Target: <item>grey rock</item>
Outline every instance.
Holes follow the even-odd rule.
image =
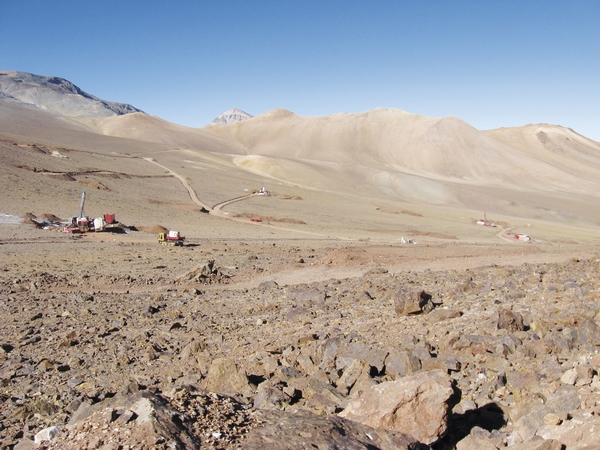
[[[387,357],[385,361],[385,373],[395,379],[401,377],[407,376],[420,370],[421,368],[421,363],[419,359],[411,353],[407,351],[392,351]]]
[[[40,444],[45,441],[50,441],[54,439],[59,432],[59,431],[58,427],[54,426],[50,426],[50,427],[45,428],[35,434],[34,441],[36,444]]]
[[[425,450],[429,448],[408,435],[392,431],[372,428],[354,421],[346,420],[337,416],[318,416],[307,411],[298,411],[294,413],[290,413],[275,411],[263,411],[259,413],[261,425],[249,433],[242,446],[243,450],[263,450],[267,448],[274,450],[300,450],[309,448],[324,449],[364,450],[372,449],[391,450]]]
[[[70,82],[62,78],[43,76],[22,72],[3,72],[9,75],[0,77],[0,91],[24,103],[34,105],[52,112],[73,117],[107,117],[143,111],[130,105],[106,101],[85,92]]]

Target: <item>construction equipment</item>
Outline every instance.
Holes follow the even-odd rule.
[[[89,230],[89,219],[85,216],[84,215],[84,207],[86,195],[86,194],[85,190],[82,194],[81,198],[79,214],[76,219],[76,225],[82,233],[90,231]]]
[[[112,231],[121,228],[121,225],[116,221],[115,214],[106,214],[102,217],[93,218],[85,216],[84,209],[86,197],[86,192],[84,191],[81,196],[80,207],[78,216],[71,218],[70,223],[61,230],[66,233],[85,233],[91,231],[99,232],[104,231]]]
[[[181,236],[179,232],[171,230],[167,232],[162,232],[158,234],[158,242],[163,245],[176,246],[183,246],[185,238]]]

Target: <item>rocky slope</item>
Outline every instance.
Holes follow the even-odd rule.
[[[32,448],[34,439],[54,437],[43,445],[50,448],[89,448],[129,446],[137,448],[357,448],[516,449],[589,448],[600,440],[600,377],[600,288],[598,259],[515,266],[490,266],[464,270],[389,273],[384,260],[365,269],[362,276],[280,285],[266,276],[258,286],[246,283],[271,267],[295,267],[300,277],[305,265],[324,268],[351,264],[365,251],[359,247],[298,246],[297,242],[262,245],[260,251],[243,243],[223,243],[168,249],[135,245],[73,243],[46,245],[46,260],[24,271],[17,259],[5,260],[0,268],[0,306],[5,322],[0,331],[1,386],[0,433],[3,448]],[[99,265],[97,259],[70,259],[69,254],[83,245],[109,263]],[[10,247],[26,253],[29,245],[4,243]]]
[[[112,102],[100,99],[84,91],[69,81],[62,78],[36,75],[24,72],[19,72],[0,70],[0,93],[6,97],[57,114],[73,117],[104,117],[116,115],[122,115],[142,111],[128,104]]]

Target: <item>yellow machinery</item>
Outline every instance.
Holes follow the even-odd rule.
[[[162,232],[158,234],[158,242],[163,245],[176,246],[183,246],[184,240],[185,238],[181,236],[179,232],[175,231],[171,231],[167,232]]]

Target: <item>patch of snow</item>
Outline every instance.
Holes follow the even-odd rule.
[[[68,157],[64,155],[62,155],[59,151],[55,150],[53,152],[52,150],[51,156],[64,159],[68,159]]]
[[[18,224],[22,223],[23,220],[19,217],[8,214],[2,213],[0,213],[0,224]]]

